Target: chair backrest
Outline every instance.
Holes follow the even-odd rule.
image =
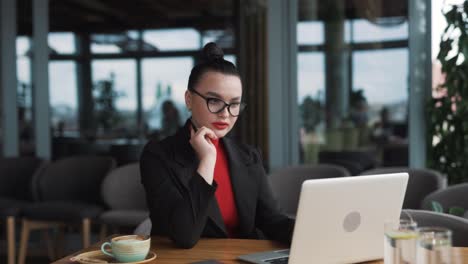
[[[0,158],[0,196],[15,199],[31,201],[33,198],[32,191],[33,193],[32,186],[33,178],[37,171],[46,163],[39,158],[33,157],[14,157],[8,158],[4,158]]]
[[[147,210],[145,190],[141,182],[139,163],[133,163],[117,168],[108,174],[103,181],[101,190],[103,199],[107,206],[112,209],[131,210]]]
[[[150,218],[147,218],[137,226],[133,233],[133,234],[137,235],[146,236],[150,236],[151,234],[152,227],[152,223]]]
[[[428,210],[432,210],[432,202],[435,201],[441,204],[446,213],[452,207],[459,207],[463,208],[468,213],[468,183],[463,183],[461,184],[452,185],[446,188],[432,193],[425,197],[422,203],[422,209]]]
[[[372,169],[376,166],[377,162],[374,156],[368,152],[362,151],[320,151],[318,156],[320,164],[321,163],[333,164],[341,166],[345,168],[353,175],[357,175],[366,170]]]
[[[408,166],[409,164],[409,152],[408,148],[409,148],[408,144],[390,144],[383,146],[382,155],[382,165],[385,167],[404,166]]]
[[[418,227],[431,226],[435,226],[449,228],[452,232],[452,240],[453,246],[458,247],[468,247],[468,219],[447,214],[433,212],[429,211],[421,210],[404,210],[404,213],[402,213],[401,217],[407,219],[406,213],[410,214],[413,220],[417,222]]]
[[[292,216],[296,214],[302,183],[306,180],[313,179],[342,177],[349,176],[349,172],[344,168],[339,166],[326,164],[320,164],[316,165],[308,165],[294,166],[280,169],[270,174],[269,179],[272,190],[284,212],[289,215]]]
[[[101,203],[101,184],[103,179],[116,165],[113,158],[101,156],[78,156],[61,159],[51,163],[43,170],[38,178],[39,200],[46,201],[56,200],[79,201],[94,203]]]
[[[409,176],[408,184],[403,205],[403,209],[420,209],[423,199],[429,194],[437,190],[444,188],[446,183],[445,178],[438,172],[433,170],[427,169],[416,169],[404,167],[390,167],[386,168],[378,168],[366,171],[360,174],[363,175],[382,174],[386,173],[407,172]]]
[[[139,161],[142,150],[143,150],[144,144],[125,144],[117,145],[119,144],[115,145],[111,145],[110,148],[110,155],[117,161],[117,165],[120,166]]]

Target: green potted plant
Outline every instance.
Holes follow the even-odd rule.
[[[432,98],[428,105],[429,118],[428,123],[428,163],[429,167],[433,168],[447,175],[449,184],[453,184],[468,181],[468,129],[468,0],[461,5],[457,5],[451,6],[450,10],[444,14],[447,22],[447,25],[441,38],[440,47],[440,51],[437,57],[441,64],[445,79],[444,83],[438,86],[435,91],[437,95]]]
[[[117,127],[121,123],[122,118],[119,112],[115,106],[115,101],[123,95],[114,90],[114,76],[112,73],[110,79],[98,81],[94,88],[95,90],[94,102],[95,106],[95,112],[97,124],[102,128],[104,133],[108,133]]]

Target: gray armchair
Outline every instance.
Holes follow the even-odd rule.
[[[35,198],[36,202],[27,207],[22,210],[22,225],[21,240],[18,261],[19,264],[25,264],[26,252],[30,231],[36,229],[49,229],[55,227],[62,227],[66,225],[81,225],[82,229],[83,243],[83,247],[87,248],[90,244],[90,235],[91,221],[96,218],[103,211],[103,204],[100,195],[100,188],[102,180],[106,174],[115,167],[115,161],[109,157],[85,156],[79,156],[62,159],[51,163],[46,166],[37,177],[37,181],[38,191]],[[49,258],[54,259],[54,253],[49,246]]]
[[[363,172],[363,171],[375,168],[377,161],[375,157],[372,153],[365,151],[319,151],[319,163],[333,164],[341,166],[345,168],[353,175],[357,175]]]
[[[427,169],[416,169],[404,167],[385,167],[383,168],[378,168],[366,171],[360,174],[362,175],[383,174],[388,173],[407,172],[409,176],[407,188],[403,204],[403,209],[421,209],[421,204],[424,198],[429,194],[435,191],[445,187],[446,182],[444,177],[438,172],[433,170]]]
[[[432,202],[434,201],[439,203],[443,208],[446,213],[452,207],[459,207],[464,209],[467,217],[468,215],[468,183],[464,183],[462,184],[453,185],[441,190],[439,190],[430,194],[423,200],[422,204],[422,208],[426,210],[432,210]]]
[[[121,144],[111,145],[109,150],[110,154],[116,161],[118,166],[120,166],[135,162],[139,162],[140,156],[144,146],[144,144],[139,143],[137,144]]]
[[[313,179],[342,177],[350,175],[348,171],[344,168],[336,165],[322,164],[316,165],[305,165],[289,167],[280,169],[274,172],[269,175],[269,180],[274,194],[278,200],[280,206],[286,214],[293,217],[296,215],[302,183],[306,180]]]
[[[145,190],[141,183],[141,178],[140,174],[139,163],[132,163],[127,165],[117,168],[106,176],[102,183],[101,192],[105,203],[109,209],[100,215],[100,221],[103,225],[103,229],[101,231],[101,238],[105,237],[107,230],[107,226],[118,227],[127,227],[133,229],[145,219],[149,216],[146,201]]]
[[[13,157],[11,158],[0,158],[0,221],[6,223],[7,241],[7,252],[8,264],[14,264],[16,252],[15,251],[15,224],[17,217],[21,215],[21,210],[33,202],[32,187],[33,189],[33,179],[36,174],[45,163],[41,159],[33,157]]]
[[[446,214],[422,210],[404,210],[401,217],[407,219],[406,212],[417,222],[418,227],[431,226],[435,226],[449,228],[452,232],[452,242],[453,246],[458,247],[468,247],[468,220],[464,218]]]

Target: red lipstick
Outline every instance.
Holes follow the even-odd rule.
[[[226,129],[229,125],[228,123],[224,122],[213,122],[212,124],[216,129],[221,130]]]

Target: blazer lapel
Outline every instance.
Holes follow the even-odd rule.
[[[249,176],[249,166],[252,162],[252,157],[248,156],[240,150],[232,140],[228,138],[222,138],[229,162],[229,170],[238,213],[239,219],[239,230],[241,235],[248,235],[251,231],[251,229],[254,224],[254,220],[256,203],[255,204],[257,193],[257,185]]]
[[[198,167],[199,161],[192,147],[189,142],[190,138],[189,133],[189,121],[187,121],[184,127],[178,131],[175,137],[175,142],[176,144],[174,154],[174,160],[181,165],[180,173],[177,174],[180,181],[184,187],[190,195],[190,199],[192,199],[189,186],[190,181]],[[227,238],[227,233],[225,225],[220,211],[219,206],[215,197],[214,196],[207,208],[207,215],[223,235]]]
[[[174,141],[175,143],[173,155],[174,155],[173,159],[181,166],[180,172],[176,174],[184,187],[189,191],[189,182],[193,176],[193,172],[197,169],[199,162],[194,151],[189,142],[189,131],[186,123],[184,127],[179,130],[175,136]]]

